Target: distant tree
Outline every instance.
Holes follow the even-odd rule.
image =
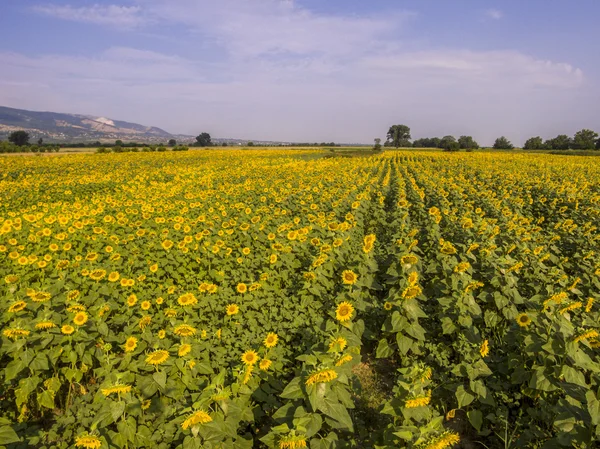
[[[594,149],[596,145],[596,142],[599,136],[597,133],[589,129],[582,129],[576,133],[572,142],[572,146],[574,149],[587,150]]]
[[[410,139],[411,139],[410,128],[405,125],[394,125],[389,128],[387,135],[387,141],[391,143],[391,146],[394,146],[395,148],[411,146]]]
[[[213,146],[212,145],[212,143],[210,134],[209,134],[205,132],[202,133],[196,137],[196,146],[205,147]]]
[[[460,136],[458,140],[459,147],[462,149],[477,149],[479,148],[479,144],[474,140],[472,136]]]
[[[177,143],[175,139],[171,139],[168,141],[168,145],[172,147],[176,146],[177,144]]]
[[[566,135],[559,135],[552,139],[548,139],[544,144],[545,148],[555,150],[567,150],[571,147],[572,143],[571,139]]]
[[[445,150],[446,151],[457,151],[461,148],[459,144],[456,140],[454,136],[447,135],[449,136],[444,136],[441,140],[439,144],[439,148],[441,148]]]
[[[29,144],[29,140],[30,136],[27,132],[20,130],[22,131],[15,131],[8,135],[8,141],[18,146],[25,146]]]
[[[506,137],[502,136],[498,138],[497,138],[493,146],[494,149],[513,149],[514,147],[510,141],[506,138]]]
[[[376,138],[375,137],[374,142],[373,150],[377,151],[381,151],[382,149],[381,143],[381,139],[380,138]]]
[[[523,149],[528,150],[544,149],[544,144],[541,137],[539,136],[535,136],[537,137],[532,137],[528,139],[525,143],[523,147]]]
[[[596,149],[600,150],[600,139],[598,139],[596,143]]]
[[[412,146],[416,148],[440,148],[440,145],[441,139],[437,137],[432,137],[434,138],[424,138],[418,139],[414,141]]]
[[[39,146],[43,145],[43,138],[39,138],[37,142],[37,143]]]
[[[222,142],[221,146],[223,147],[227,147],[228,146],[227,142]]]
[[[116,140],[115,142],[115,146],[121,146],[122,148],[123,144],[122,140]]]
[[[247,146],[254,146],[254,142],[253,141],[249,141],[248,143],[247,141]]]

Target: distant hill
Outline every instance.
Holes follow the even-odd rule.
[[[42,138],[47,141],[70,142],[113,141],[119,139],[125,141],[148,142],[165,142],[172,138],[183,140],[192,140],[193,136],[184,136],[174,135],[160,128],[121,121],[103,117],[50,112],[40,112],[17,109],[0,106],[0,136],[16,130],[24,130],[30,133],[34,139]]]

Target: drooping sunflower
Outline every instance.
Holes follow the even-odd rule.
[[[9,306],[8,311],[10,313],[16,313],[21,311],[26,308],[27,304],[25,301],[18,301],[14,302]]]
[[[336,371],[332,369],[323,369],[318,371],[314,372],[309,376],[305,382],[306,386],[314,385],[320,383],[326,383],[330,382],[338,377],[338,375]]]
[[[482,357],[486,357],[489,353],[489,343],[487,339],[485,340],[484,340],[480,347],[480,353]]]
[[[198,410],[188,416],[182,424],[181,427],[185,430],[198,424],[203,424],[213,421],[209,414],[202,410]]]
[[[336,319],[341,322],[345,322],[350,320],[354,311],[354,309],[353,305],[347,302],[342,302],[337,306],[336,313]]]
[[[27,337],[30,333],[30,331],[22,328],[20,327],[16,327],[12,328],[6,329],[3,331],[3,335],[8,338],[10,338],[14,340],[18,339],[20,337]]]
[[[164,350],[156,350],[150,353],[149,353],[145,360],[148,364],[156,366],[161,364],[165,362],[169,357],[169,355],[168,351]]]
[[[405,299],[412,299],[418,296],[422,293],[422,289],[417,285],[412,285],[408,287],[403,291],[402,296]]]
[[[249,365],[253,365],[258,361],[259,357],[256,351],[252,350],[248,350],[242,355],[241,359],[244,364]]]
[[[35,329],[40,330],[47,330],[56,327],[56,324],[51,321],[40,321],[42,322],[38,322],[35,326]]]
[[[84,434],[76,437],[75,442],[75,447],[81,447],[87,449],[98,449],[101,447],[102,443],[100,439],[97,436],[89,434]]]
[[[195,335],[197,331],[195,328],[190,325],[186,324],[181,324],[177,326],[176,326],[174,330],[174,333],[179,336],[185,337],[189,337]]]
[[[272,361],[268,359],[262,359],[259,364],[259,368],[264,371],[266,371],[271,367],[272,363]]]
[[[277,344],[278,340],[278,335],[275,333],[269,333],[266,337],[264,341],[264,343],[265,347],[269,348],[273,348]]]
[[[353,285],[357,282],[358,276],[358,275],[351,270],[344,270],[342,274],[343,285],[344,284],[349,285]]]

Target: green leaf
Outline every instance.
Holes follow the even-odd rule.
[[[471,403],[475,398],[475,396],[469,392],[465,390],[464,386],[460,385],[457,389],[456,393],[455,393],[458,403],[458,407],[461,408]]]
[[[166,386],[167,376],[165,371],[159,371],[154,373],[152,377],[156,383],[161,389],[162,390],[164,390]]]
[[[410,337],[406,336],[401,333],[397,333],[396,335],[397,343],[399,351],[402,355],[406,355],[411,348],[413,343],[413,341]]]
[[[125,402],[123,401],[117,401],[119,402],[115,402],[111,403],[110,407],[110,411],[113,422],[116,422],[123,414],[125,410]]]
[[[467,414],[469,421],[474,428],[479,432],[481,428],[483,421],[483,416],[481,411],[477,410],[470,410]]]
[[[296,377],[288,384],[280,396],[285,399],[299,399],[305,397],[301,387],[301,377]]]
[[[393,355],[393,350],[389,346],[387,341],[385,338],[380,340],[378,346],[376,350],[376,358],[387,358]]]
[[[46,408],[53,409],[55,405],[54,404],[54,392],[53,392],[49,390],[45,390],[40,394],[39,392],[37,395],[37,400],[38,404]]]
[[[0,445],[6,445],[19,442],[21,441],[19,437],[16,433],[11,426],[0,426]]]
[[[29,366],[30,369],[34,371],[40,371],[40,370],[44,371],[49,369],[48,360],[48,359],[45,354],[40,352],[35,357],[32,361]]]
[[[586,394],[587,404],[587,408],[590,415],[591,419],[593,425],[600,425],[600,402],[593,391],[589,390]]]
[[[456,327],[453,323],[451,319],[447,317],[443,317],[441,320],[442,326],[442,330],[444,334],[449,334],[453,333],[456,329]]]

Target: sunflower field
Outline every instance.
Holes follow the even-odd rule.
[[[600,439],[600,167],[590,158],[529,154],[390,152],[369,157],[325,158],[319,150],[233,150],[172,153],[83,154],[42,158],[2,158],[0,166],[0,448],[80,448],[335,449],[342,448],[593,448]]]

